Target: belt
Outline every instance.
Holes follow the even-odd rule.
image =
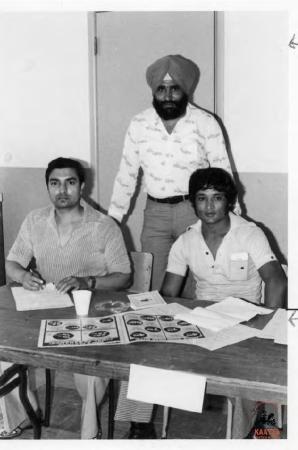
[[[148,199],[159,203],[176,204],[178,203],[189,199],[189,195],[185,195],[175,196],[164,198],[155,198],[148,194]]]

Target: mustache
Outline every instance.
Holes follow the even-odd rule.
[[[68,195],[60,194],[59,193],[56,197],[57,200],[66,199],[70,198],[69,197]]]

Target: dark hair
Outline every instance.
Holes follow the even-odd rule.
[[[51,161],[49,163],[45,173],[46,185],[48,185],[49,179],[49,177],[51,173],[54,169],[71,168],[75,170],[79,179],[80,183],[81,184],[85,182],[85,171],[83,167],[79,161],[70,158],[58,157],[58,158]]]
[[[189,194],[192,205],[195,209],[195,201],[196,193],[200,190],[206,190],[210,188],[214,189],[225,194],[228,203],[228,207],[229,211],[233,211],[237,196],[237,189],[234,181],[231,175],[223,169],[219,168],[211,167],[209,168],[196,170],[191,176],[189,182]]]

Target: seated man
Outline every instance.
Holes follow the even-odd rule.
[[[197,223],[189,227],[187,231],[178,238],[172,247],[169,256],[167,270],[162,288],[162,295],[178,297],[188,266],[192,272],[196,281],[196,298],[200,300],[220,301],[229,296],[241,298],[257,303],[261,303],[261,285],[263,280],[265,287],[265,305],[271,308],[284,307],[287,284],[286,277],[279,263],[276,259],[262,230],[254,224],[232,213],[237,193],[236,187],[230,175],[221,168],[210,168],[196,170],[190,178],[189,187],[190,200],[199,219]],[[233,438],[245,438],[252,427],[255,417],[255,402],[236,398],[235,403],[232,434]],[[247,259],[236,261],[239,253],[246,255]]]
[[[124,242],[120,230],[114,221],[88,205],[81,197],[84,186],[85,176],[84,169],[78,161],[65,158],[57,158],[49,163],[45,176],[47,188],[52,205],[33,211],[25,218],[15,242],[12,247],[7,258],[7,275],[13,280],[22,284],[25,289],[34,290],[40,290],[44,282],[53,282],[60,293],[65,293],[73,289],[124,289],[130,286],[130,265]],[[100,427],[97,422],[97,408],[104,395],[108,379],[76,374],[74,376],[76,386],[83,401],[82,410],[81,439],[97,438]],[[10,427],[17,427],[20,422],[20,414],[15,410],[16,421],[11,411]],[[32,258],[36,260],[36,272],[28,271],[27,268]]]

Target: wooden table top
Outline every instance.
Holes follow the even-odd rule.
[[[239,395],[254,400],[272,401],[287,404],[287,346],[274,344],[272,340],[253,338],[214,351],[210,351],[197,346],[177,343],[137,343],[127,345],[41,348],[37,347],[41,319],[51,319],[76,318],[75,307],[17,312],[10,288],[5,286],[0,288],[0,360],[40,367],[107,377],[118,379],[128,379],[130,363],[161,368],[195,373],[207,376],[207,392],[220,395],[233,396]],[[99,309],[100,302],[110,299],[128,301],[126,292],[109,292],[97,291],[93,296],[88,316],[101,316]],[[166,299],[170,302],[176,301],[191,308],[207,303],[184,299]],[[261,321],[269,319],[261,317]]]

